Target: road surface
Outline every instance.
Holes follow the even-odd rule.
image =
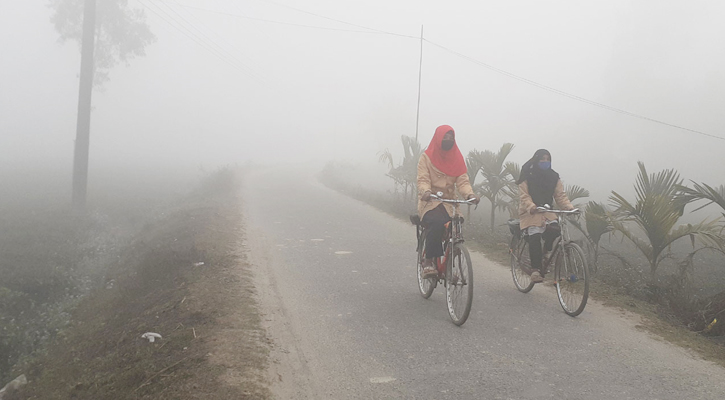
[[[638,318],[591,302],[580,317],[572,318],[562,312],[552,287],[538,286],[529,294],[519,293],[513,286],[509,270],[486,259],[483,254],[472,252],[475,282],[474,298],[470,319],[460,328],[453,325],[447,315],[444,291],[439,287],[428,301],[419,296],[415,274],[415,230],[411,225],[320,185],[308,171],[284,167],[251,171],[245,178],[246,247],[254,267],[264,323],[272,342],[270,377],[274,394],[281,399],[689,399],[725,399],[725,369],[691,355],[688,351],[660,340],[635,328]]]

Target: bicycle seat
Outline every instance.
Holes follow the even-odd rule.
[[[421,225],[421,220],[418,214],[413,214],[409,216],[409,217],[412,224],[417,226]]]

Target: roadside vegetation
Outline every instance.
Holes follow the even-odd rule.
[[[19,201],[4,208],[1,242],[3,258],[0,262],[0,320],[3,334],[0,338],[0,381],[4,384],[24,374],[27,384],[2,399],[125,399],[268,398],[269,394],[261,373],[266,365],[267,351],[250,280],[243,277],[248,268],[240,251],[243,235],[237,173],[229,168],[206,174],[191,190],[188,185],[161,192],[148,187],[131,187],[132,193],[110,192],[91,198],[91,212],[83,216],[69,215],[66,207],[50,205],[42,211]],[[235,348],[242,354],[234,381],[226,379],[227,370],[214,345],[231,315],[243,314],[243,324],[236,332]],[[141,336],[148,331],[162,335],[152,343]]]

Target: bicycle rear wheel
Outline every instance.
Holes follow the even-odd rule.
[[[511,270],[514,283],[516,287],[520,292],[527,293],[531,291],[535,284],[530,277],[530,258],[527,240],[523,236],[513,236],[510,247],[511,261]]]
[[[568,243],[557,253],[555,272],[556,285],[559,302],[566,313],[571,316],[578,316],[584,309],[588,300],[589,288],[589,274],[586,257],[582,249],[576,243]]]
[[[473,296],[473,273],[470,255],[466,247],[461,244],[454,244],[450,254],[449,261],[446,270],[446,296],[449,314],[454,324],[459,326],[465,323],[470,313]]]
[[[437,279],[431,278],[423,278],[423,262],[425,258],[425,235],[419,245],[417,255],[417,267],[416,265],[417,273],[418,287],[421,295],[426,299],[430,297],[434,290],[437,283]]]

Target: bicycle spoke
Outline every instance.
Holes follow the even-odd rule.
[[[472,301],[473,285],[472,269],[468,252],[461,245],[456,245],[452,257],[447,273],[446,292],[449,313],[453,321],[456,325],[460,325],[464,323],[469,314]]]
[[[426,299],[430,297],[436,285],[436,280],[431,278],[424,279],[422,275],[423,273],[423,262],[425,258],[425,238],[420,245],[417,255],[417,275],[418,287],[421,294]]]
[[[570,315],[575,316],[582,312],[587,300],[589,287],[586,260],[583,251],[575,244],[569,242],[558,255],[556,273],[557,291],[562,308]]]
[[[526,270],[530,268],[530,263],[528,247],[525,237],[513,237],[510,247],[511,257],[511,267],[512,275],[516,288],[523,293],[527,293],[533,288],[534,284]]]

